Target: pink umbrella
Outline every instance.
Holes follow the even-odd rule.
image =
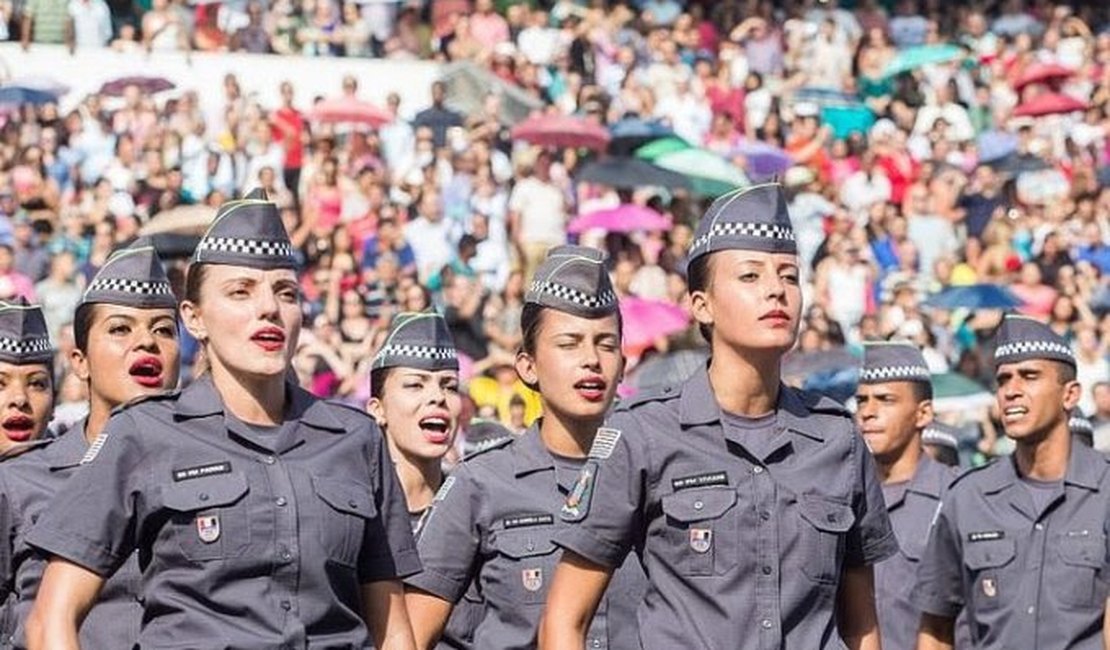
[[[604,150],[608,145],[611,138],[609,132],[594,121],[582,117],[555,115],[540,115],[531,117],[516,125],[511,132],[512,139],[519,140],[542,146],[573,148],[586,148],[594,150]]]
[[[1016,118],[1024,116],[1035,117],[1056,114],[1067,113],[1086,110],[1088,107],[1086,103],[1061,93],[1044,93],[1017,106],[1013,113]]]
[[[375,128],[394,121],[394,116],[384,109],[363,101],[349,97],[341,97],[321,101],[312,108],[310,117],[313,121],[325,123],[352,123],[365,124]]]
[[[623,323],[623,348],[625,353],[631,356],[637,356],[654,345],[658,339],[683,331],[689,324],[690,318],[681,307],[667,302],[630,296],[621,299],[619,305]]]
[[[634,204],[624,204],[614,208],[601,210],[579,215],[570,222],[567,229],[570,234],[578,234],[593,229],[600,229],[609,232],[659,231],[669,229],[671,225],[669,220],[663,215],[649,208]]]
[[[1026,86],[1035,83],[1042,83],[1059,81],[1071,77],[1074,73],[1074,71],[1058,64],[1050,63],[1041,63],[1037,62],[1028,66],[1013,83],[1014,90],[1020,90]]]

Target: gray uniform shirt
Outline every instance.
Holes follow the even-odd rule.
[[[9,545],[12,554],[13,602],[12,614],[4,633],[6,643],[14,647],[26,647],[24,624],[35,598],[46,562],[45,557],[27,544],[26,535],[43,512],[52,508],[51,499],[75,472],[89,451],[89,446],[84,436],[85,420],[82,419],[52,443],[0,465],[0,490],[6,497],[0,501],[0,508],[12,510],[6,515],[14,526],[5,531],[4,543]],[[85,619],[80,630],[80,641],[83,648],[131,648],[138,639],[142,613],[139,591],[141,578],[139,571],[137,554],[132,553],[123,565],[106,582],[95,605]]]
[[[833,401],[783,387],[775,414],[774,442],[756,455],[731,438],[703,367],[679,388],[669,387],[618,406],[585,468],[581,498],[569,500],[563,516],[577,523],[558,535],[557,543],[603,566],[617,567],[633,548],[640,554],[650,585],[638,611],[643,648],[715,650],[798,648],[808,650],[843,647],[835,625],[836,594],[842,568],[873,564],[898,552],[871,456],[847,412]]]
[[[917,567],[925,548],[931,521],[949,484],[956,476],[951,469],[922,454],[912,479],[905,484],[883,487],[888,514],[899,543],[899,553],[875,565],[875,598],[883,646],[886,650],[913,650],[916,646],[917,631],[920,619],[920,610],[910,602],[910,596],[916,579]]]
[[[578,478],[574,471],[557,471],[558,464],[544,445],[535,424],[524,435],[471,456],[456,467],[441,490],[422,531],[418,546],[425,571],[406,580],[408,584],[458,604],[473,579],[485,603],[484,616],[474,631],[474,648],[497,650],[534,648],[538,625],[558,557],[554,536],[563,526],[558,511]],[[638,564],[631,561],[615,578],[590,627],[586,648],[638,649],[634,615],[628,604],[637,602],[644,590],[644,580]]]
[[[380,432],[372,419],[358,411],[318,400],[294,385],[288,387],[285,423],[276,435],[259,436],[229,417],[208,376],[179,393],[149,398],[116,411],[106,427],[107,439],[97,456],[69,480],[29,534],[28,543],[108,577],[137,549],[143,577],[144,617],[139,643],[144,647],[247,648],[361,648],[367,643],[360,584],[410,575],[420,569],[402,493]]]
[[[1039,512],[1018,474],[1012,458],[1002,458],[989,465],[968,471],[953,483],[943,500],[919,568],[913,601],[922,611],[951,618],[965,609],[974,647],[988,649],[1036,648],[1040,650],[1101,650],[1103,619],[1110,587],[1110,553],[1107,538],[1110,521],[1110,458],[1082,445],[1073,445],[1062,493]]]

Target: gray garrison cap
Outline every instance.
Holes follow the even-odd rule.
[[[552,248],[538,268],[524,299],[526,303],[533,303],[577,316],[588,318],[596,318],[615,313],[618,308],[617,297],[613,289],[605,263],[605,255],[599,250],[581,246],[565,245]]]
[[[149,238],[142,237],[136,240],[129,246],[113,253],[99,270],[84,293],[78,307],[96,303],[105,303],[147,309],[164,308],[175,309],[177,304],[164,268]]]
[[[921,440],[922,444],[926,444],[949,448],[955,451],[959,451],[959,431],[954,426],[935,421],[927,426],[922,433]]]
[[[1076,367],[1076,360],[1074,354],[1064,339],[1055,333],[1051,328],[1037,320],[1023,316],[1007,315],[998,329],[995,336],[994,364],[996,368],[1001,364],[1015,363],[1032,359],[1041,359],[1057,361]]]
[[[230,201],[222,205],[212,223],[198,244],[191,263],[219,264],[262,269],[296,268],[296,262],[292,245],[275,204],[266,199],[264,192],[256,189],[241,200]]]
[[[1092,422],[1081,413],[1077,411],[1073,411],[1068,421],[1069,432],[1079,440],[1083,442],[1086,446],[1093,447],[1093,442],[1094,428]]]
[[[372,361],[371,370],[396,367],[417,368],[430,371],[447,370],[457,370],[459,366],[456,349],[445,319],[441,314],[430,312],[403,312],[394,316],[387,337]]]
[[[44,316],[39,305],[29,305],[23,298],[12,301],[0,302],[0,361],[18,365],[37,363],[49,363],[53,361],[54,351],[50,341]]]
[[[868,384],[905,381],[930,383],[931,375],[921,351],[913,344],[902,342],[869,342],[864,345],[864,355],[858,383]]]
[[[787,210],[787,200],[779,183],[766,183],[743,188],[721,196],[712,203],[699,222],[688,255],[688,263],[702,256],[716,251],[733,249],[761,251],[775,253],[797,253],[794,231]]]

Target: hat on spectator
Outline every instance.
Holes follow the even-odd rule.
[[[1034,359],[1040,359],[1058,361],[1076,368],[1076,360],[1073,352],[1064,339],[1046,325],[1032,318],[1014,315],[1007,315],[997,330],[995,337],[994,363],[996,368],[1003,364],[1014,363]]]
[[[863,362],[859,376],[859,384],[870,384],[907,381],[930,384],[931,374],[923,356],[917,346],[904,342],[866,342],[864,346]]]
[[[85,291],[77,308],[94,303],[106,303],[146,309],[162,308],[175,309],[177,304],[164,268],[149,238],[143,237],[135,240],[130,246],[113,253],[99,270]]]
[[[565,245],[551,248],[535,273],[533,280],[524,298],[525,303],[533,303],[585,318],[596,318],[615,313],[618,308],[617,296],[613,289],[605,263],[606,257],[600,250],[581,246]]]
[[[702,256],[716,251],[733,249],[762,251],[773,253],[797,253],[794,231],[787,210],[787,201],[781,185],[774,182],[750,186],[721,196],[712,203],[698,224],[688,256],[689,263]]]
[[[296,268],[296,262],[290,240],[275,204],[267,200],[264,192],[258,188],[242,199],[226,202],[220,207],[214,220],[198,244],[191,261],[195,264],[220,264],[262,269]]]
[[[54,350],[49,338],[46,322],[41,308],[37,305],[30,305],[21,297],[15,300],[0,302],[0,361],[18,365],[37,363],[52,363],[54,355]]]
[[[459,364],[456,348],[444,317],[436,312],[403,312],[394,316],[385,340],[373,359],[371,366],[372,370],[396,367],[417,368],[430,371],[449,370],[458,370]]]

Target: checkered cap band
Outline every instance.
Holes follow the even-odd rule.
[[[795,241],[794,231],[791,227],[779,224],[751,222],[725,222],[714,224],[707,233],[696,239],[691,246],[689,257],[694,257],[704,252],[714,238],[721,237],[741,237],[788,241]]]
[[[878,383],[890,381],[930,381],[931,377],[929,370],[923,366],[904,365],[890,366],[866,367],[860,370],[859,381],[865,383]]]
[[[457,360],[457,354],[455,349],[451,347],[441,347],[401,344],[387,344],[381,348],[375,357],[373,367],[378,368],[389,359],[402,358],[437,361],[450,361]]]
[[[49,338],[38,338],[16,339],[4,337],[0,337],[0,354],[5,354],[17,356],[24,356],[38,353],[45,354],[52,354],[53,350]]]
[[[272,241],[225,237],[212,237],[202,239],[198,246],[198,253],[204,251],[229,253],[261,257],[292,258],[294,253],[292,246],[289,241]]]
[[[1002,344],[996,348],[994,357],[996,361],[1002,361],[1010,357],[1031,355],[1035,356],[1044,355],[1053,355],[1048,358],[1063,357],[1074,362],[1074,354],[1068,346],[1053,341],[1035,340],[1025,340]]]
[[[95,279],[87,289],[86,294],[102,291],[109,291],[127,293],[139,295],[173,295],[169,283],[164,281],[144,281],[118,278]]]
[[[1093,425],[1090,420],[1084,417],[1078,417],[1074,416],[1069,419],[1068,425],[1070,430],[1078,432],[1089,433],[1093,433]]]
[[[922,434],[921,443],[942,445],[950,447],[954,449],[959,449],[959,444],[957,438],[952,434],[933,428],[926,428]]]
[[[578,305],[586,309],[594,310],[610,308],[616,304],[617,300],[616,294],[610,290],[606,290],[595,296],[561,284],[548,281],[533,281],[529,291],[536,294],[543,294]]]

